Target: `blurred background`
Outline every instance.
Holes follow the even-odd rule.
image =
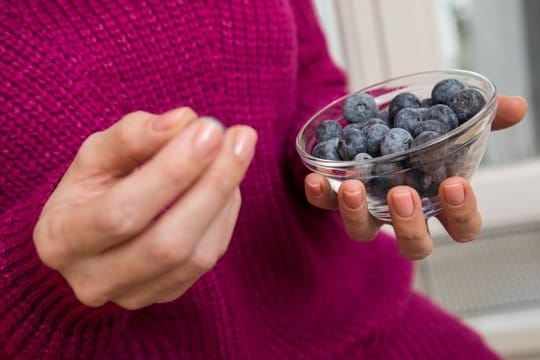
[[[540,108],[540,44],[540,0],[315,0],[333,58],[348,73],[350,90],[355,90],[387,78],[418,71],[446,68],[457,68],[477,71],[494,81],[500,94],[519,95],[529,100],[529,111],[525,120],[515,128],[491,134],[486,155],[473,181],[484,220],[484,229],[479,239],[471,244],[454,244],[436,221],[429,221],[437,248],[429,258],[417,264],[416,287],[482,333],[486,340],[507,359],[540,359],[540,122],[536,115]]]

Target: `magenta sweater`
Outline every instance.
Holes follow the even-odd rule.
[[[294,150],[294,137],[299,126],[322,105],[345,92],[344,76],[330,59],[309,0],[42,0],[0,0],[0,359],[348,359],[482,359],[495,357],[470,330],[411,290],[411,264],[399,256],[392,238],[381,233],[372,243],[358,244],[347,237],[338,214],[311,208],[304,199],[303,178],[306,173]],[[248,124],[257,129],[260,138],[255,159],[242,185],[243,205],[229,250],[213,270],[200,279],[185,295],[173,303],[150,306],[139,311],[128,311],[111,304],[96,309],[81,305],[61,276],[42,264],[36,254],[31,235],[40,210],[87,135],[108,127],[125,114],[140,109],[157,113],[187,104],[200,114],[216,116],[226,125]]]

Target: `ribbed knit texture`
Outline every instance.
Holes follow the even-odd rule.
[[[394,239],[381,233],[374,242],[359,244],[348,238],[337,213],[325,212],[308,205],[303,196],[303,176],[307,173],[294,150],[294,137],[301,124],[322,105],[345,93],[344,74],[331,62],[310,0],[25,0],[0,0],[0,307],[0,359],[324,359],[494,359],[476,335],[411,291],[411,264],[398,255]],[[130,312],[111,304],[93,310],[80,304],[63,278],[40,262],[33,245],[32,230],[42,207],[84,140],[91,133],[105,129],[130,111],[143,110],[158,113],[186,104],[202,115],[214,115],[227,125],[249,124],[259,131],[257,154],[241,188],[244,202],[230,247],[218,264],[177,301]]]

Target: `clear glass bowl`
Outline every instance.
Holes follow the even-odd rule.
[[[334,101],[312,116],[300,130],[296,139],[296,148],[305,165],[309,170],[326,176],[333,190],[337,192],[342,182],[348,179],[359,179],[365,184],[369,211],[372,215],[384,221],[390,220],[386,194],[391,187],[399,185],[408,185],[416,189],[421,198],[425,218],[431,217],[441,210],[438,194],[438,186],[442,180],[453,175],[470,179],[478,167],[485,152],[491,125],[496,113],[496,89],[494,84],[484,76],[470,71],[458,70],[442,70],[416,73],[395,78],[364,88]],[[355,93],[364,92],[373,96],[380,110],[386,110],[391,100],[401,92],[410,92],[422,99],[430,97],[433,86],[439,81],[448,78],[456,78],[469,87],[479,90],[486,100],[486,104],[475,116],[451,131],[418,147],[412,148],[404,152],[377,157],[367,161],[336,161],[320,159],[310,155],[316,143],[315,129],[322,121],[330,119],[346,124],[342,114],[342,108],[347,98]]]

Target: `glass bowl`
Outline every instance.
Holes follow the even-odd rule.
[[[421,197],[424,215],[427,218],[437,214],[441,209],[438,194],[438,185],[447,177],[458,176],[470,179],[477,169],[485,152],[491,125],[496,113],[496,89],[494,84],[487,78],[477,73],[463,70],[443,70],[416,73],[398,77],[361,89],[336,100],[326,106],[310,118],[299,131],[296,140],[296,149],[306,167],[313,172],[324,175],[328,180],[333,190],[337,192],[342,182],[348,179],[358,179],[365,185],[369,212],[374,216],[384,221],[390,221],[390,215],[387,203],[387,193],[390,188],[400,185],[407,185],[413,187]],[[354,161],[339,161],[320,159],[311,155],[311,151],[316,144],[315,133],[317,125],[326,120],[336,120],[345,126],[346,122],[342,114],[344,104],[348,97],[354,94],[363,92],[373,96],[380,111],[387,110],[390,101],[398,94],[404,92],[411,92],[421,100],[430,97],[433,86],[438,82],[448,78],[457,79],[467,86],[480,91],[486,102],[485,106],[473,117],[456,128],[422,145],[402,152],[376,157],[370,160]]]

